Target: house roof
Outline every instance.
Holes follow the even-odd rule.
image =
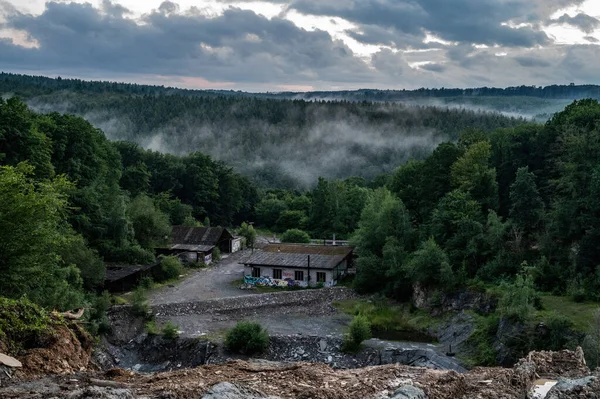
[[[213,245],[205,245],[185,244],[176,244],[170,247],[171,250],[180,250],[192,252],[208,252],[212,251],[215,246]]]
[[[188,245],[217,245],[220,241],[231,239],[232,235],[224,228],[220,227],[198,227],[174,226],[172,230],[172,234],[171,236],[173,245],[181,244]]]
[[[310,255],[310,267],[317,269],[333,269],[351,254],[353,249],[349,247],[334,247],[314,246],[277,244],[267,246],[261,251],[257,251],[248,258],[240,262],[246,265],[265,266],[279,266],[285,268],[308,268],[308,258]]]

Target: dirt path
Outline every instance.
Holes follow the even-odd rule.
[[[244,250],[226,257],[218,264],[205,269],[200,269],[195,272],[184,280],[174,285],[162,288],[158,290],[154,291],[150,294],[150,303],[153,305],[173,303],[191,302],[196,301],[255,294],[257,291],[248,291],[240,290],[232,284],[235,281],[243,278],[243,265],[239,264],[240,260],[244,257],[250,254],[249,250]]]

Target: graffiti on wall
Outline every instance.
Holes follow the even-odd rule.
[[[299,281],[288,278],[280,279],[275,279],[268,277],[259,277],[257,278],[249,276],[245,276],[244,281],[245,283],[261,287],[279,287],[283,288],[290,287],[306,287],[308,286],[307,282],[303,281]]]
[[[276,279],[269,277],[257,277],[259,278],[248,276],[248,275],[244,277],[244,283],[261,287],[278,287],[282,288],[301,287],[307,288],[309,284],[305,281],[294,280],[294,279],[285,277],[285,273],[283,279]],[[336,285],[336,282],[325,282],[327,283],[322,283],[324,287],[332,287]],[[315,286],[314,282],[311,286]]]

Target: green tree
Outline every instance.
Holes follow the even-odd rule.
[[[17,167],[0,167],[0,202],[1,206],[0,219],[0,271],[2,275],[0,282],[0,296],[12,298],[26,297],[43,306],[65,309],[81,306],[83,301],[82,282],[79,270],[75,265],[66,265],[59,254],[69,246],[69,240],[75,236],[70,227],[66,222],[67,204],[67,193],[72,187],[63,177],[37,183],[32,180],[33,167],[20,163]]]
[[[168,242],[171,232],[171,228],[168,216],[156,208],[152,199],[142,194],[132,200],[128,207],[128,215],[131,220],[135,238],[143,248],[150,249]]]
[[[285,231],[291,229],[297,228],[301,229],[305,228],[307,223],[307,219],[306,214],[302,211],[296,211],[286,210],[281,212],[279,217],[276,223],[277,231]]]
[[[491,154],[491,146],[489,142],[485,141],[480,141],[470,146],[462,157],[461,157],[451,166],[451,179],[453,186],[471,195],[474,200],[478,201],[481,205],[483,210],[492,209],[497,209],[498,203],[498,186],[496,180],[496,171],[489,166]]]
[[[423,243],[421,247],[411,255],[410,259],[405,266],[405,272],[408,278],[415,284],[427,287],[439,287],[445,289],[449,289],[453,287],[454,279],[452,268],[450,266],[449,259],[443,249],[437,244],[433,238],[431,238]]]
[[[255,230],[253,226],[248,224],[245,222],[243,222],[238,232],[239,235],[245,238],[247,248],[248,247],[254,249],[254,247],[256,240],[257,235]]]
[[[515,225],[527,234],[537,230],[542,220],[544,213],[544,204],[538,191],[535,181],[535,176],[527,170],[529,169],[525,167],[519,168],[514,182],[511,186],[510,195],[511,206],[510,211],[510,217]]]
[[[274,227],[276,225],[277,221],[281,215],[281,213],[287,209],[286,203],[282,200],[276,198],[270,197],[272,198],[266,198],[259,202],[256,206],[256,210],[257,224],[270,228]]]
[[[310,243],[310,236],[305,232],[301,230],[297,229],[290,229],[283,233],[281,237],[281,242],[286,243]]]

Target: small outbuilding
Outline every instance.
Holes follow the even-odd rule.
[[[245,278],[245,283],[262,286],[279,286],[283,287],[292,286],[315,286],[321,284],[328,287],[334,286],[346,275],[352,261],[353,248],[348,246],[327,246],[292,244],[271,244],[266,246],[261,250],[257,251],[241,262],[244,266]]]
[[[147,265],[107,265],[104,284],[104,288],[110,292],[124,292],[129,291],[135,288],[143,277],[152,277],[153,270],[160,265],[160,261],[155,263]]]
[[[161,254],[178,256],[182,261],[193,262],[203,262],[209,265],[212,261],[212,252],[215,247],[220,249],[221,253],[232,253],[241,249],[241,240],[230,233],[227,229],[220,227],[199,227],[175,226],[172,228],[171,243],[167,248],[158,248],[157,251]]]

